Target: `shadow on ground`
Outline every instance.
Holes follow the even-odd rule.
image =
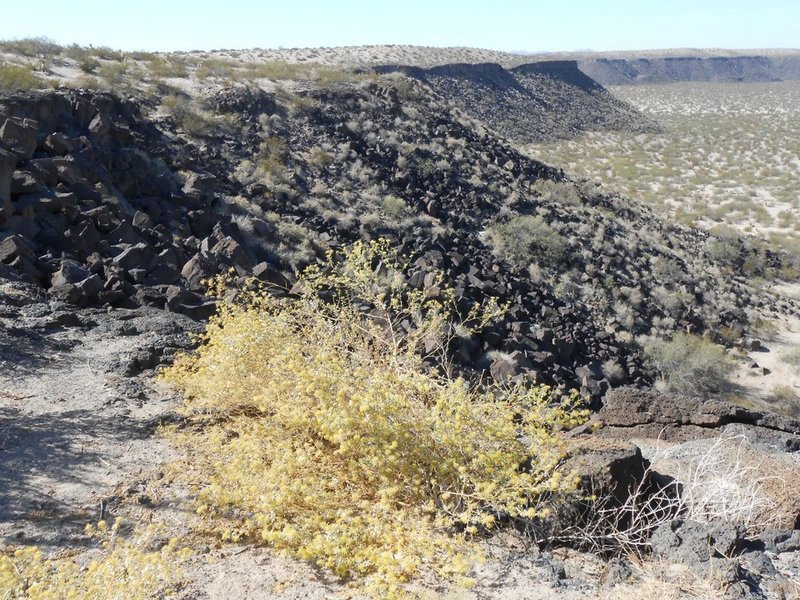
[[[20,543],[20,531],[27,538],[32,531],[49,545],[75,546],[71,531],[80,536],[85,525],[100,518],[100,506],[92,502],[92,495],[107,488],[107,482],[101,479],[102,472],[113,467],[99,449],[105,446],[97,440],[121,438],[123,425],[130,438],[130,426],[105,417],[96,410],[76,410],[44,415],[30,415],[17,408],[4,408],[0,417],[0,540],[9,543]]]

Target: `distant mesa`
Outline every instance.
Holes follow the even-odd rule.
[[[579,69],[603,85],[620,85],[679,82],[764,82],[800,79],[800,55],[787,54],[771,56],[714,56],[704,57],[688,55],[684,56],[669,56],[654,58],[590,58],[578,60]]]

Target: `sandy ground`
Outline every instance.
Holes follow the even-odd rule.
[[[792,357],[800,357],[800,318],[792,316],[783,316],[770,322],[772,330],[766,332],[760,341],[763,347],[756,350],[749,350],[731,378],[739,389],[737,393],[740,403],[761,406],[789,416],[800,417],[800,367]],[[796,299],[800,297],[800,283],[777,285],[774,291],[783,297]],[[793,392],[794,398],[789,397]]]
[[[176,454],[165,440],[151,436],[158,422],[174,405],[175,399],[157,384],[122,375],[129,357],[141,352],[155,334],[115,335],[110,327],[86,327],[95,317],[86,317],[83,323],[64,329],[45,317],[28,319],[24,329],[0,330],[0,345],[3,349],[0,374],[0,542],[33,543],[57,548],[67,546],[81,538],[84,525],[107,515],[115,501],[115,492],[160,464],[173,459]],[[110,314],[111,323],[132,326],[135,321],[147,322],[147,317],[115,322]],[[10,355],[9,348],[17,354],[15,361]]]

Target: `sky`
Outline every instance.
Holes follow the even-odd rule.
[[[467,46],[509,51],[546,52],[586,50],[606,51],[676,48],[800,48],[800,2],[796,0],[620,0],[541,0],[525,1],[499,0],[398,0],[394,2],[357,0],[305,1],[209,0],[37,0],[31,4],[15,0],[3,0],[0,12],[0,39],[47,37],[61,44],[108,46],[116,49],[157,51],[398,44],[437,46]]]

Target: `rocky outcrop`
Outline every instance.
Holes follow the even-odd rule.
[[[169,288],[181,282],[181,270],[194,256],[201,256],[210,267],[202,274],[207,277],[224,265],[233,264],[229,235],[236,232],[225,218],[193,219],[201,210],[213,210],[212,176],[200,171],[185,175],[177,170],[193,163],[149,121],[142,118],[136,106],[107,94],[74,91],[24,94],[1,99],[0,110],[6,121],[0,132],[8,172],[4,212],[0,222],[0,259],[28,281],[42,284],[53,297],[75,305],[106,304],[129,306],[144,304],[207,317],[210,307],[201,294],[200,277],[183,282],[181,295]],[[166,156],[174,161],[170,169],[163,160]]]
[[[14,209],[11,203],[11,190],[14,171],[19,161],[31,158],[36,146],[36,139],[37,123],[29,119],[22,119],[17,117],[9,116],[0,125],[0,223],[10,219]]]
[[[619,505],[624,503],[632,491],[641,485],[648,476],[649,461],[645,459],[637,446],[621,440],[605,439],[591,435],[583,435],[570,440],[569,457],[563,467],[564,471],[576,475],[580,480],[579,487],[587,495],[608,495]]]
[[[579,70],[576,61],[545,61],[518,66],[508,70],[497,64],[453,64],[425,69],[416,67],[387,65],[374,68],[380,73],[399,71],[424,82],[443,98],[456,104],[471,116],[489,125],[502,135],[523,143],[575,137],[585,131],[608,130],[633,131],[657,131],[660,126],[629,105],[613,96],[598,83]]]
[[[597,434],[617,439],[658,438],[672,442],[682,442],[693,439],[718,437],[724,430],[743,436],[758,446],[784,452],[800,451],[800,420],[771,413],[763,413],[747,409],[722,400],[682,396],[632,388],[624,387],[611,390],[603,397],[603,406],[594,418],[602,425]]]

